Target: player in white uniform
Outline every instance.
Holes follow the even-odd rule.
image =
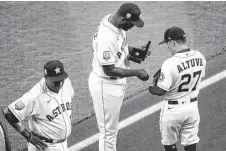
[[[150,93],[157,95],[165,95],[165,101],[163,106],[161,110],[160,119],[160,128],[162,139],[161,141],[164,146],[165,151],[177,151],[176,144],[180,139],[185,151],[196,151],[196,145],[199,141],[199,137],[197,136],[199,128],[200,117],[198,107],[198,98],[200,84],[201,80],[205,75],[206,61],[203,55],[199,51],[193,50],[188,47],[186,43],[186,36],[184,32],[181,28],[177,27],[171,27],[165,31],[164,36],[164,40],[160,44],[166,43],[170,52],[173,56],[164,62],[161,68],[161,73],[157,82],[157,85],[150,86],[149,89]]]
[[[0,148],[4,150],[6,150],[5,143],[5,137],[2,125],[1,124],[1,120],[0,123]]]
[[[118,129],[118,124],[120,111],[124,96],[127,84],[126,83],[126,77],[136,76],[140,79],[146,81],[149,77],[147,73],[144,69],[129,69],[129,59],[128,61],[129,52],[133,50],[133,47],[128,47],[126,39],[126,31],[132,28],[134,25],[138,27],[143,27],[145,23],[141,20],[140,15],[141,11],[137,5],[130,3],[122,4],[116,14],[110,15],[105,16],[101,22],[97,32],[95,34],[93,40],[93,61],[92,65],[93,69],[89,77],[89,86],[90,92],[92,97],[97,121],[100,134],[99,135],[99,151],[116,151],[116,141]]]
[[[72,108],[71,106],[74,95],[74,90],[68,75],[64,70],[63,64],[57,60],[52,60],[47,62],[44,66],[44,76],[33,88],[18,99],[10,104],[4,110],[5,117],[10,124],[29,142],[28,147],[28,151],[36,151],[40,150],[49,151],[68,151],[67,143],[67,139],[71,132],[71,120]],[[28,119],[29,125],[28,131],[20,122]]]
[[[11,147],[10,142],[7,131],[7,127],[5,119],[2,113],[3,113],[2,110],[4,107],[5,106],[0,106],[0,149],[4,151],[11,151]]]
[[[11,151],[10,141],[6,130],[6,126],[4,122],[0,120],[0,149],[4,151]],[[1,119],[1,114],[0,117]]]
[[[3,151],[6,150],[6,146],[5,143],[6,145],[5,140],[5,136],[4,131],[0,120],[0,147]]]

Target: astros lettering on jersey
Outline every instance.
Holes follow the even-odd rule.
[[[70,135],[71,131],[71,117],[72,111],[71,109],[72,99],[74,96],[74,91],[69,78],[65,79],[63,86],[57,94],[53,92],[48,89],[45,83],[45,78],[43,77],[30,91],[26,93],[20,98],[12,103],[8,106],[12,113],[21,121],[22,121],[28,118],[29,123],[29,127],[32,131],[41,136],[51,139],[55,140],[66,139]]]
[[[119,67],[125,69],[129,69],[129,62],[127,58],[129,53],[128,49],[128,45],[126,42],[126,32],[122,30],[117,28],[108,21],[108,19],[111,15],[112,14],[105,16],[101,22],[97,32],[96,33],[93,39],[93,47],[94,51],[93,55],[94,55],[92,66],[93,66],[93,72],[95,72],[98,76],[103,77],[109,77],[103,72],[102,65],[110,65],[114,63],[115,67]],[[120,80],[125,82],[125,78],[120,79]],[[107,37],[106,35],[107,32]]]
[[[103,18],[97,31],[93,39],[93,61],[92,63],[93,69],[89,77],[89,88],[92,98],[96,115],[98,126],[100,132],[99,139],[99,151],[116,150],[116,140],[118,129],[118,125],[119,117],[121,106],[123,101],[126,88],[126,78],[112,77],[116,79],[111,80],[109,76],[104,73],[102,66],[105,65],[114,65],[117,67],[125,69],[129,69],[128,53],[129,55],[128,45],[126,42],[126,31],[117,28],[108,21],[108,18],[112,15],[108,15]],[[111,117],[107,119],[107,117]]]

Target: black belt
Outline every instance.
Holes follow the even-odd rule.
[[[178,101],[170,101],[169,99],[168,104],[179,104]],[[196,96],[195,98],[191,98],[190,101],[190,102],[194,102],[198,100]],[[182,104],[184,104],[183,101]]]
[[[108,80],[117,80],[122,78],[120,77],[115,77],[111,76],[113,77],[101,77]]]
[[[120,77],[110,77],[111,80],[115,80],[120,79]]]
[[[47,139],[48,140],[43,140],[47,143],[61,143],[65,141],[65,139],[61,140],[57,140]]]
[[[59,140],[55,140],[51,139],[41,136],[38,135],[32,132],[32,134],[38,137],[42,140],[43,140],[47,143],[61,143],[65,141],[67,139]]]

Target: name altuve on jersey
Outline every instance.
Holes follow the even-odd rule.
[[[180,65],[177,65],[178,72],[181,73],[183,71],[192,67],[199,66],[203,66],[203,59],[201,58],[194,58],[192,59],[191,59],[181,63]]]
[[[72,106],[72,103],[66,102],[66,104],[62,104],[59,106],[58,106],[53,110],[52,111],[53,116],[49,115],[46,116],[46,118],[50,121],[51,121],[59,115],[66,111],[67,110],[71,110]]]

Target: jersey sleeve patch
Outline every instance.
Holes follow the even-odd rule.
[[[103,54],[103,60],[104,58],[107,62],[111,57],[111,55],[110,51],[104,51]]]
[[[160,82],[164,80],[165,78],[165,76],[163,72],[161,72],[159,79]]]
[[[17,102],[15,105],[15,109],[18,110],[22,110],[25,106],[25,104],[21,101]]]

